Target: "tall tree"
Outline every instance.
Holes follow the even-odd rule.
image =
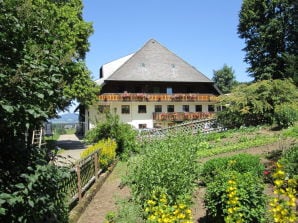
[[[213,77],[212,79],[220,90],[221,90],[222,93],[229,93],[231,90],[234,85],[235,87],[236,82],[234,72],[235,71],[231,68],[233,67],[228,67],[225,63],[222,69],[216,70],[213,71]]]
[[[43,218],[49,216],[57,219],[51,222],[68,222],[65,217],[64,198],[59,191],[59,182],[62,178],[61,169],[48,165],[47,155],[44,150],[35,148],[30,145],[32,130],[40,127],[43,121],[56,115],[57,110],[62,110],[69,105],[72,99],[76,99],[82,103],[87,104],[96,99],[96,94],[99,90],[91,78],[84,61],[85,55],[89,48],[88,39],[93,30],[91,24],[84,21],[82,17],[82,0],[0,0],[0,119],[0,222],[49,222]]]
[[[83,60],[89,47],[88,38],[92,31],[92,25],[82,20],[82,0],[1,0],[0,5],[0,77],[0,92],[1,96],[0,103],[0,138],[1,148],[12,147],[19,141],[22,145],[25,140],[24,133],[38,127],[40,123],[50,117],[55,116],[57,109],[63,110],[74,97],[81,102],[87,104],[94,99],[95,94],[98,90],[92,80]]]
[[[244,0],[241,9],[239,16],[240,19],[238,27],[239,37],[245,39],[246,46],[244,50],[246,54],[244,61],[251,65],[249,66],[248,71],[255,80],[286,78],[290,77],[293,78],[297,70],[290,73],[286,71],[287,67],[286,64],[288,63],[286,55],[298,56],[298,48],[297,44],[298,32],[298,4],[297,0]]]

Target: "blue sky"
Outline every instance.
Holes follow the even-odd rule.
[[[239,38],[237,33],[238,17],[242,2],[241,0],[231,0],[227,1],[217,0],[175,0],[149,0],[145,1],[137,0],[83,0],[84,7],[83,16],[86,21],[93,23],[94,33],[89,39],[90,45],[90,50],[87,54],[86,59],[87,66],[91,71],[94,79],[98,78],[99,67],[104,64],[137,51],[150,39],[153,38],[203,73],[211,79],[213,75],[213,70],[221,69],[225,63],[234,69],[237,81],[248,81],[252,80],[247,74],[246,69],[248,66],[243,60],[245,53],[241,50],[245,47],[244,40]]]

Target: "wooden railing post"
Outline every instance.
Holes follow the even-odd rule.
[[[98,155],[99,151],[98,151],[94,153],[94,165],[95,177],[95,181],[98,181]]]
[[[78,198],[80,202],[82,198],[82,188],[81,183],[80,168],[80,164],[78,164],[80,163],[76,164],[76,170],[77,176],[78,182],[77,180],[78,192]]]

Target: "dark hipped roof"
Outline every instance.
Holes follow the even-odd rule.
[[[105,80],[118,81],[147,81],[170,82],[208,82],[212,83],[212,81],[192,66],[176,55],[163,46],[155,40],[151,39],[138,51],[115,71]]]

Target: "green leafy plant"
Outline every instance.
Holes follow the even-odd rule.
[[[150,199],[152,191],[154,191],[157,187],[165,189],[165,191],[169,196],[171,201],[173,202],[177,200],[180,195],[190,195],[193,191],[198,174],[198,166],[196,154],[197,146],[188,143],[189,136],[183,135],[163,139],[150,144],[148,142],[144,149],[143,147],[144,154],[140,155],[137,159],[133,159],[130,164],[128,176],[126,178],[127,182],[132,190],[132,194],[137,201],[143,204]]]
[[[213,180],[207,184],[207,189],[205,197],[205,205],[207,209],[207,214],[212,220],[210,221],[219,223],[224,222],[238,222],[233,220],[239,220],[239,222],[252,222],[256,223],[265,221],[265,213],[266,201],[263,193],[264,185],[261,178],[250,172],[241,173],[234,171],[224,171],[216,175]]]
[[[221,172],[227,170],[232,170],[241,173],[251,172],[253,174],[259,177],[263,176],[264,166],[260,163],[260,159],[259,157],[248,154],[240,154],[238,155],[234,155],[234,156],[218,158],[212,159],[206,162],[203,166],[200,172],[200,178],[203,182],[207,184],[213,180],[215,176],[219,174]],[[234,162],[233,166],[230,162]]]
[[[274,112],[275,114],[275,119],[277,123],[280,127],[286,128],[293,125],[298,119],[298,108],[297,104],[291,103],[282,103],[284,104],[277,105]]]
[[[13,191],[12,193],[0,192],[0,202],[1,206],[0,211],[0,218],[1,222],[20,222],[24,223],[37,222],[55,222],[68,223],[68,210],[66,198],[67,192],[63,190],[63,183],[69,176],[67,169],[48,164],[41,165],[38,165],[33,168],[28,166],[28,172],[21,175],[22,181],[14,185],[12,185]]]
[[[111,114],[112,113],[107,113],[106,115],[106,119],[104,122],[100,123],[94,128],[89,131],[85,137],[85,141],[89,143],[93,143],[97,142],[102,139],[104,139],[111,138],[115,140],[117,144],[117,154],[121,155],[123,158],[127,158],[133,153],[137,151],[138,151],[138,145],[136,142],[136,137],[137,133],[134,131],[130,125],[125,123],[121,123],[119,119],[119,116]]]

